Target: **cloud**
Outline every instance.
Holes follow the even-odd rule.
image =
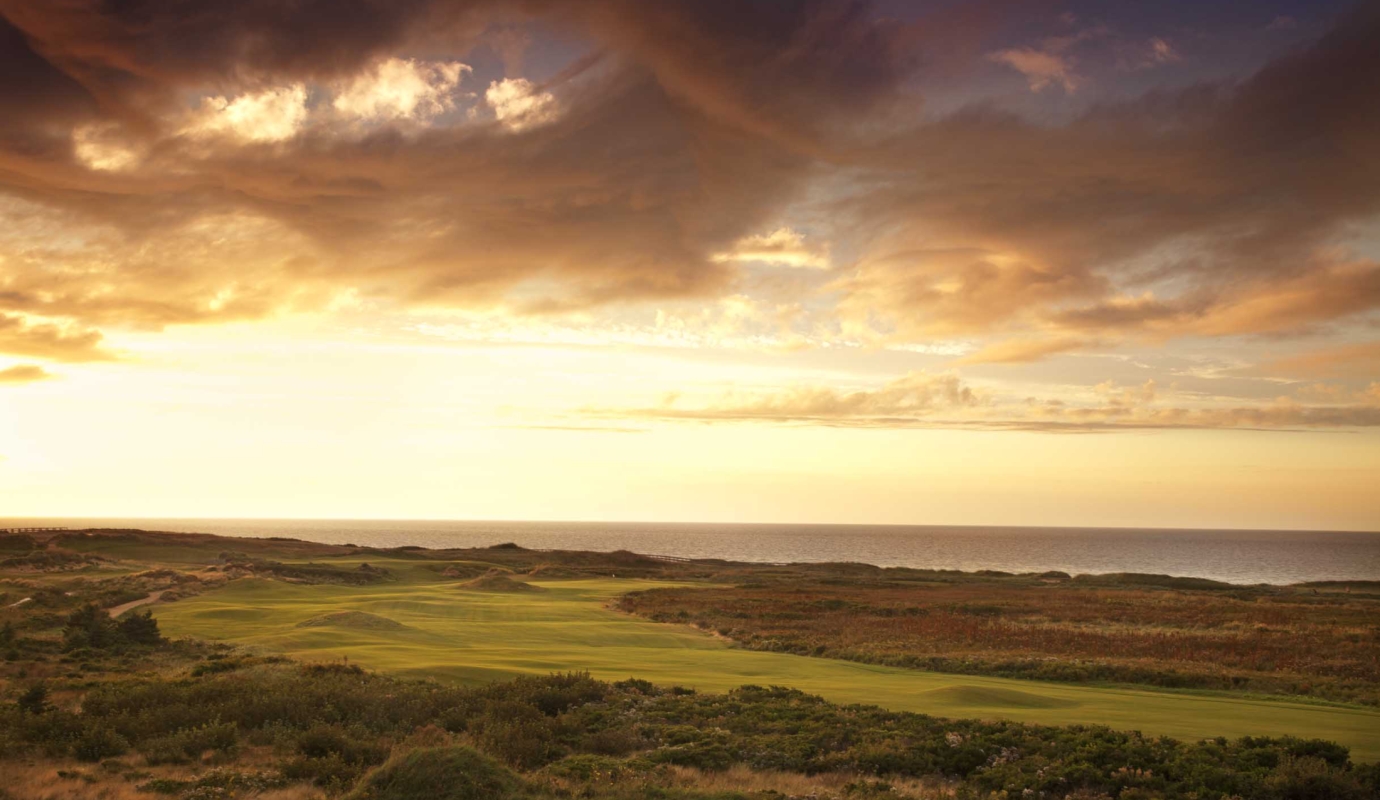
[[[140,152],[123,141],[117,126],[103,125],[84,125],[73,130],[72,139],[74,154],[78,160],[93,170],[118,172],[129,169],[137,165],[141,158]]]
[[[1080,43],[1104,37],[1110,32],[1104,26],[1084,27],[1069,35],[1049,37],[1043,40],[1038,47],[1023,47],[1003,49],[988,54],[988,60],[1012,67],[1025,76],[1032,91],[1039,92],[1053,85],[1060,85],[1066,94],[1074,94],[1085,82],[1075,71],[1076,59],[1068,52]],[[1064,24],[1072,24],[1075,19],[1066,19]]]
[[[1083,81],[1073,72],[1073,62],[1070,57],[1060,53],[1030,48],[1011,48],[992,53],[989,57],[992,61],[1005,64],[1017,70],[1025,76],[1032,91],[1039,92],[1053,85],[1058,85],[1068,94],[1075,93]]]
[[[1149,60],[1154,64],[1160,64],[1173,63],[1182,60],[1182,56],[1177,51],[1167,40],[1159,37],[1152,37],[1149,41]]]
[[[509,130],[517,132],[548,124],[557,118],[559,111],[554,94],[536,88],[526,79],[505,79],[491,83],[485,94],[485,99],[500,123]]]
[[[1091,343],[1085,340],[1069,338],[1042,339],[1038,338],[1022,338],[1003,341],[982,348],[975,352],[956,360],[955,364],[971,364],[994,363],[1003,364],[1036,362],[1057,354],[1079,350],[1088,347]]]
[[[38,365],[17,365],[4,369],[0,369],[0,384],[17,384],[35,382],[49,379],[56,377]]]
[[[890,324],[883,334],[889,340],[923,340],[930,337],[988,333],[1006,322],[1028,318],[1033,310],[1082,297],[1094,298],[1106,291],[1106,281],[1081,264],[1067,268],[1031,261],[1009,252],[989,250],[980,247],[912,248],[898,242],[895,250],[885,250],[887,236],[881,235],[877,249],[859,260],[853,273],[842,278],[835,287],[842,295],[839,311],[849,328],[873,328],[879,319]],[[874,199],[865,197],[861,202],[870,206]],[[910,221],[897,220],[901,227]]]
[[[1135,39],[1119,41],[1112,46],[1117,53],[1116,64],[1117,68],[1125,70],[1147,70],[1171,64],[1176,64],[1183,61],[1183,56],[1168,39],[1158,36],[1153,36],[1146,39]]]
[[[805,189],[811,163],[866,127],[868,112],[898,97],[907,72],[899,46],[902,28],[855,2],[714,4],[597,2],[528,4],[404,2],[238,3],[210,12],[197,2],[147,9],[82,1],[6,7],[0,27],[6,69],[0,72],[0,200],[11,226],[0,234],[0,313],[39,315],[73,326],[159,326],[244,319],[328,306],[346,292],[383,304],[563,313],[616,304],[730,295],[740,265],[712,258],[779,219],[780,209]],[[495,81],[477,102],[492,108],[501,124],[417,125],[451,112],[468,68],[437,53],[467,53],[495,22],[550,26],[588,43],[590,50],[540,86],[516,77]]]
[[[1372,341],[1325,348],[1274,359],[1249,369],[1250,374],[1283,377],[1352,377],[1360,375],[1380,375],[1380,341]]]
[[[341,114],[367,120],[424,119],[443,114],[455,107],[453,95],[464,75],[473,71],[471,67],[458,61],[428,62],[392,57],[384,59],[352,78],[332,101],[332,107]]]
[[[0,353],[49,359],[57,361],[76,362],[111,360],[114,356],[100,346],[103,336],[99,331],[77,329],[48,322],[34,322],[20,315],[0,313]]]
[[[676,398],[652,408],[584,409],[580,415],[591,418],[673,423],[784,424],[829,427],[888,429],[1015,430],[1052,433],[1084,433],[1138,430],[1215,429],[1266,430],[1354,429],[1380,427],[1380,384],[1373,384],[1366,391],[1330,396],[1327,403],[1303,404],[1290,397],[1253,405],[1169,405],[1161,403],[1159,389],[1153,379],[1139,386],[1123,387],[1109,380],[1092,388],[1087,399],[1072,402],[1057,398],[1013,398],[975,389],[953,374],[912,373],[876,389],[847,391],[825,386],[805,386],[752,395],[729,394],[710,403],[682,407]]]
[[[916,348],[977,341],[976,361],[1013,362],[1078,348],[1199,337],[1314,335],[1371,319],[1380,307],[1379,265],[1357,237],[1380,216],[1376,105],[1378,13],[1361,8],[1311,47],[1279,57],[1249,78],[1109,96],[1037,121],[975,93],[972,104],[932,103],[915,91],[994,61],[1068,91],[1079,87],[1082,44],[1113,33],[1088,27],[994,51],[989,35],[1003,18],[988,5],[901,21],[864,2],[551,2],[240,2],[210,12],[197,1],[156,7],[79,1],[5,5],[0,30],[0,233],[0,313],[75,332],[256,319],[360,297],[382,307],[444,307],[516,314],[568,314],[621,305],[716,304],[766,286],[750,262],[817,268],[768,276],[795,293],[778,304],[813,314],[812,338]],[[474,98],[464,95],[465,64],[495,27],[554,32],[587,48],[552,76],[496,79]],[[1125,35],[1162,63],[1174,59],[1177,43],[1140,30]],[[470,120],[456,105],[493,109],[498,125]]]
[[[951,374],[939,375],[918,372],[908,374],[874,390],[844,391],[828,387],[796,387],[781,392],[744,397],[730,396],[710,405],[691,408],[678,408],[673,400],[657,408],[606,411],[588,410],[591,415],[609,414],[629,418],[715,422],[760,422],[863,426],[887,426],[898,421],[922,418],[941,410],[970,408],[983,402],[980,395]]]
[[[1337,384],[1317,383],[1301,387],[1296,393],[1300,400],[1336,404],[1350,404],[1380,406],[1380,382],[1371,382],[1363,389],[1356,390],[1349,387]]]
[[[231,135],[249,142],[280,142],[296,136],[307,118],[307,90],[303,84],[295,84],[242,95],[232,98],[217,96],[205,98],[187,129],[192,135]]]
[[[712,256],[713,260],[720,263],[733,261],[746,262],[761,262],[784,266],[823,269],[829,268],[827,247],[807,245],[803,234],[789,227],[781,227],[769,233],[750,236],[739,239],[729,251]]]
[[[832,210],[860,249],[854,271],[837,285],[845,325],[873,331],[883,341],[923,341],[934,336],[1007,334],[1035,329],[1057,338],[1120,338],[1154,342],[1187,335],[1214,337],[1315,333],[1349,321],[1363,321],[1380,309],[1380,266],[1359,237],[1380,219],[1380,143],[1380,109],[1368,98],[1380,75],[1380,53],[1371,45],[1380,31],[1380,10],[1360,9],[1307,50],[1278,59],[1244,81],[1157,91],[1133,99],[1104,101],[1062,123],[1038,123],[993,107],[968,107],[916,128],[869,153],[870,180],[859,184],[867,188],[835,203]]]

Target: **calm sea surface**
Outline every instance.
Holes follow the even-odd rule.
[[[249,537],[284,536],[329,543],[386,547],[416,545],[432,548],[484,546],[511,541],[530,548],[609,551],[623,549],[655,554],[767,562],[853,561],[878,565],[1021,572],[1059,570],[1074,573],[1140,572],[1211,578],[1238,583],[1287,583],[1318,580],[1380,580],[1380,533],[1329,532],[914,526],[436,521],[114,519],[28,520],[0,518],[0,528],[26,524],[76,527],[117,527],[200,532]]]

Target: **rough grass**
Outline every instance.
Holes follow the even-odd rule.
[[[316,661],[347,659],[373,669],[467,683],[569,670],[584,670],[609,681],[635,676],[665,685],[679,684],[719,692],[749,683],[791,686],[842,703],[865,703],[950,717],[1002,718],[1048,724],[1100,724],[1193,740],[1214,736],[1291,735],[1329,739],[1350,746],[1358,761],[1380,760],[1380,712],[1350,707],[1268,701],[1209,693],[1193,694],[1093,687],[934,673],[736,648],[729,642],[683,626],[657,624],[611,610],[608,604],[624,593],[667,583],[613,578],[535,581],[545,592],[519,593],[456,592],[454,582],[428,569],[371,557],[369,561],[387,567],[399,580],[370,586],[298,585],[259,579],[238,580],[223,588],[154,609],[165,633],[253,645]],[[401,630],[298,626],[300,622],[344,610],[379,615],[407,626]]]
[[[10,760],[4,761],[4,780],[0,787],[0,798],[14,798],[18,800],[72,800],[76,798],[89,798],[93,800],[148,800],[167,796],[149,791],[148,784],[153,780],[194,782],[208,773],[202,766],[151,766],[140,763],[138,758],[109,759],[97,765],[64,759],[33,762]],[[251,794],[258,800],[326,800],[326,794],[309,784],[296,784]],[[251,795],[223,793],[198,793],[195,798],[227,798]]]
[[[718,632],[750,648],[959,673],[1035,679],[1151,685],[1167,688],[1230,689],[1380,705],[1380,638],[1373,622],[1380,614],[1380,600],[1358,593],[1233,586],[1210,581],[1122,575],[1077,578],[1044,585],[1005,580],[953,584],[889,583],[838,585],[817,580],[704,589],[662,589],[628,595],[619,602],[623,609],[657,621],[686,624]]]

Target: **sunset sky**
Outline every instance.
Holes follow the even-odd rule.
[[[685,520],[1380,529],[1380,5],[1339,2],[953,2],[280,0],[131,2],[0,0],[0,516],[330,517]]]

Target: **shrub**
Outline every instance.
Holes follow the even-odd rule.
[[[141,748],[149,764],[186,763],[197,759],[208,751],[229,754],[236,750],[238,738],[235,723],[211,722],[200,726],[181,729],[170,735],[150,739]]]
[[[658,749],[652,752],[649,757],[655,763],[664,763],[696,768],[707,772],[724,771],[737,760],[734,755],[723,743],[716,741],[702,741]]]
[[[26,553],[36,549],[37,545],[33,538],[24,534],[0,534],[0,552],[22,552]]]
[[[633,752],[646,746],[644,739],[634,730],[627,728],[609,728],[588,733],[581,741],[581,749],[595,754],[607,756],[622,756]]]
[[[95,648],[106,648],[117,644],[121,639],[118,626],[110,617],[108,613],[93,603],[88,603],[69,614],[64,631],[64,649],[70,651],[86,647]]]
[[[163,640],[157,622],[149,611],[130,613],[121,618],[117,624],[119,634],[124,641],[134,644],[149,645],[159,644]]]
[[[157,622],[148,611],[131,613],[117,621],[111,618],[108,612],[93,603],[87,603],[71,613],[66,619],[63,634],[64,651],[73,652],[89,648],[99,650],[114,648],[126,645],[156,645],[163,641]]]
[[[1280,800],[1368,800],[1376,795],[1362,787],[1354,776],[1334,767],[1319,757],[1287,758],[1274,772],[1266,782],[1271,797]]]
[[[315,725],[298,737],[297,748],[300,753],[310,758],[322,758],[335,754],[349,764],[379,764],[387,757],[387,747],[380,744],[376,737],[365,731],[357,731],[351,732],[337,726],[323,725]]]
[[[52,709],[48,700],[49,692],[44,684],[39,683],[32,686],[18,698],[17,705],[22,711],[32,714],[42,714]]]
[[[308,780],[332,794],[342,792],[356,782],[366,769],[364,765],[348,763],[337,754],[332,753],[324,757],[318,758],[300,756],[285,762],[282,766],[283,775],[290,780]]]
[[[534,707],[511,701],[500,701],[490,705],[485,713],[471,722],[470,730],[482,750],[497,756],[513,767],[524,770],[536,768],[564,754],[557,741],[551,720]]]
[[[430,800],[501,800],[518,796],[522,789],[522,783],[518,776],[493,760],[467,747],[441,747],[414,750],[392,760],[365,778],[346,800],[414,800],[421,797]]]
[[[105,726],[96,726],[87,729],[74,743],[72,748],[73,754],[80,761],[95,762],[107,758],[122,755],[129,750],[129,744],[126,739]]]
[[[297,756],[286,763],[283,773],[293,779],[308,779],[330,791],[342,790],[355,782],[368,768],[382,763],[388,755],[388,745],[375,734],[361,728],[350,730],[334,725],[318,724],[298,735],[296,742]]]

